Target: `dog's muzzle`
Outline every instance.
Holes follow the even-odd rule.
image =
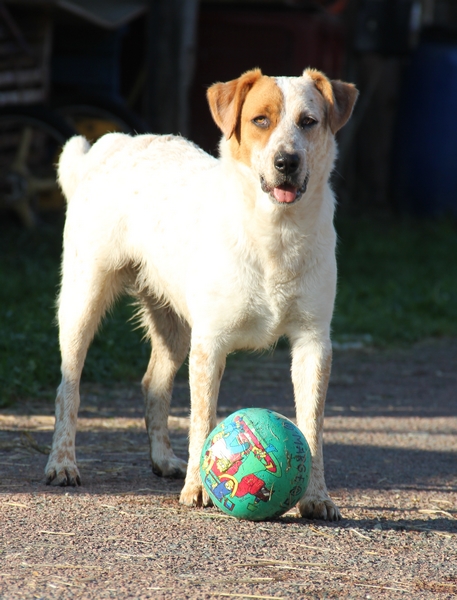
[[[308,185],[310,174],[308,172],[301,186],[299,187],[295,184],[287,180],[274,186],[269,186],[262,176],[260,180],[261,184],[261,188],[263,192],[269,194],[270,198],[276,203],[283,205],[290,205],[296,203],[306,191]]]

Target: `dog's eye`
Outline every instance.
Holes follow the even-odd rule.
[[[299,123],[300,128],[304,129],[307,128],[314,126],[316,123],[317,125],[317,121],[311,117],[307,116],[306,116],[302,118]]]
[[[252,118],[252,123],[257,126],[263,128],[268,128],[270,124],[270,120],[265,116],[261,115],[262,116],[258,116],[253,119]]]

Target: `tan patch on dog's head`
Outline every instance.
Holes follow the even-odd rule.
[[[248,165],[250,164],[253,147],[263,148],[267,144],[270,137],[280,120],[283,107],[283,97],[280,89],[273,78],[262,75],[259,68],[246,73],[236,80],[225,83],[217,83],[209,88],[207,95],[213,118],[222,131],[227,140],[230,140],[230,148],[233,156]]]
[[[207,91],[207,98],[213,118],[227,139],[230,139],[234,132],[245,97],[254,84],[262,75],[260,69],[255,69],[245,73],[240,77],[225,83],[217,83],[212,85]]]
[[[318,90],[324,99],[326,106],[328,124],[333,134],[343,127],[349,119],[358,96],[358,92],[354,85],[337,80],[330,80],[322,73],[314,69],[305,69],[304,74],[310,76]]]

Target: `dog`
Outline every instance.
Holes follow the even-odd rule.
[[[331,365],[330,327],[336,288],[335,233],[333,223],[335,200],[329,182],[336,154],[335,133],[349,120],[358,92],[352,84],[330,80],[318,70],[306,69],[300,77],[267,77],[254,68],[234,80],[209,86],[207,96],[212,116],[223,134],[217,159],[180,136],[107,134],[92,146],[79,135],[67,141],[59,162],[58,179],[67,201],[61,288],[58,303],[62,379],[56,397],[56,419],[52,447],[46,469],[47,484],[76,486],[81,483],[75,455],[75,436],[79,403],[79,384],[86,353],[102,316],[119,294],[126,290],[137,298],[142,323],[153,346],[143,383],[145,414],[153,472],[166,477],[186,477],[179,502],[190,507],[210,504],[199,475],[200,453],[205,440],[215,425],[218,393],[227,355],[239,349],[263,349],[272,346],[281,335],[290,340],[297,421],[311,448],[312,468],[308,490],[297,506],[303,517],[331,520],[340,519],[340,512],[328,495],[324,478],[322,435],[324,406]],[[168,416],[174,376],[188,354],[191,401],[188,465],[175,455],[169,442]]]

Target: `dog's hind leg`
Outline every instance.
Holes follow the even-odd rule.
[[[168,477],[185,478],[187,463],[174,455],[170,442],[168,424],[168,417],[174,379],[177,372],[187,356],[190,340],[190,330],[187,324],[182,321],[169,306],[157,306],[153,299],[140,296],[142,305],[141,314],[143,323],[146,327],[151,340],[152,348],[150,360],[142,382],[145,405],[145,417],[150,446],[150,457],[154,473]]]
[[[69,251],[64,259],[63,277],[58,312],[62,378],[56,397],[55,428],[51,451],[45,471],[47,484],[56,485],[80,485],[80,475],[76,464],[75,443],[77,416],[80,401],[79,388],[80,378],[88,348],[103,314],[120,290],[122,279],[119,272],[107,272],[100,269],[87,268],[90,261],[85,264],[77,258],[78,253]]]

